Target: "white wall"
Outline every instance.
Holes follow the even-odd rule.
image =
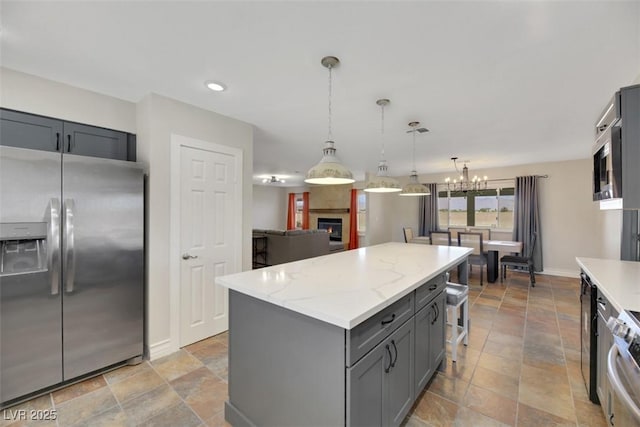
[[[243,189],[242,236],[237,236],[242,243],[242,269],[251,269],[252,188],[253,152],[253,130],[251,125],[154,94],[149,95],[136,104],[82,89],[11,70],[0,68],[0,106],[12,109],[129,132],[137,134],[138,160],[143,163],[148,174],[147,187],[147,248],[148,290],[147,339],[153,355],[177,349],[177,337],[171,336],[169,313],[169,296],[170,147],[171,135],[176,134],[238,148],[243,151]]]
[[[148,209],[150,213],[147,224],[148,236],[148,336],[151,357],[155,358],[178,349],[178,338],[175,330],[172,331],[173,321],[170,317],[170,260],[169,256],[170,244],[170,148],[172,135],[179,135],[241,149],[243,153],[242,218],[242,236],[238,236],[238,240],[242,242],[243,252],[242,262],[243,270],[251,269],[252,194],[253,128],[249,124],[151,93],[138,103],[137,115],[139,132],[138,139],[140,160],[149,165],[148,192]]]
[[[136,105],[133,103],[27,74],[4,68],[0,68],[0,103],[2,107],[46,116],[129,132],[136,133]]]
[[[288,198],[288,189],[274,186],[253,185],[253,228],[260,229],[286,229],[286,221]]]
[[[616,225],[615,214],[603,214],[599,209],[598,204],[592,202],[591,163],[589,159],[533,164],[483,170],[471,170],[471,174],[488,175],[490,179],[512,178],[525,175],[550,175],[547,179],[540,179],[540,198],[544,267],[545,273],[575,276],[578,272],[575,260],[575,256],[602,257],[603,253],[602,244],[595,243],[607,237],[607,251],[619,244],[620,236],[611,231]],[[369,216],[383,219],[379,221],[371,221],[367,233],[374,236],[372,244],[382,243],[386,235],[389,241],[403,241],[402,226],[418,227],[418,198],[388,195],[390,200],[375,199],[377,195],[370,198]],[[443,182],[449,174],[420,175],[420,182]],[[610,232],[605,237],[601,227],[606,223]],[[406,177],[399,177],[402,184],[406,182]]]

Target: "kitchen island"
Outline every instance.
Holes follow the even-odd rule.
[[[290,426],[399,425],[445,356],[445,273],[457,266],[460,282],[466,282],[469,248],[393,243],[378,245],[216,278],[216,283],[229,289],[229,398],[225,406],[225,417],[233,426]]]

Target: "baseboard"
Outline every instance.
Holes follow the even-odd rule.
[[[566,277],[575,278],[579,278],[579,270],[577,267],[575,270],[555,269],[544,269],[544,271],[540,272],[536,272],[536,275],[537,274]]]
[[[167,339],[150,345],[149,350],[149,357],[152,361],[162,357],[173,353],[179,349],[173,347],[170,339]]]

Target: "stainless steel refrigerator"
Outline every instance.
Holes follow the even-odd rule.
[[[144,315],[143,194],[143,172],[137,163],[39,150],[0,146],[0,405],[26,395],[125,361],[139,361],[143,352]]]

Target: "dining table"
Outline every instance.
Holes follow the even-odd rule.
[[[522,242],[503,240],[485,240],[483,243],[483,250],[487,252],[487,281],[490,283],[494,283],[498,278],[500,273],[499,264],[499,252],[505,252],[518,254],[522,252],[523,245]],[[426,244],[431,244],[430,236],[415,236],[409,243]],[[457,241],[452,240],[452,245],[458,246]]]
[[[498,240],[488,240],[483,242],[483,248],[487,253],[487,282],[493,283],[496,281],[500,273],[498,256],[500,252],[506,252],[520,254],[523,246],[522,242]]]

